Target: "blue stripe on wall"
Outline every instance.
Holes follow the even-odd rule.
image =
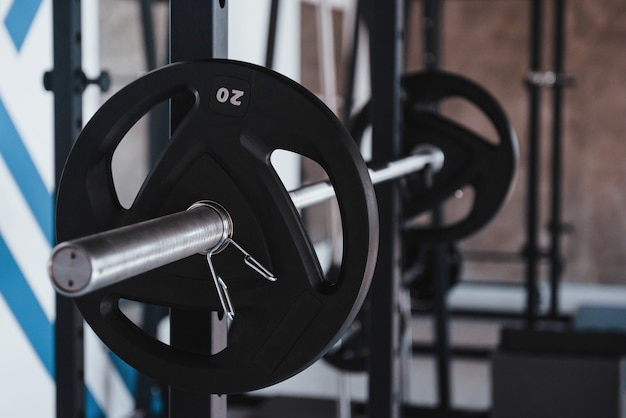
[[[87,388],[86,391],[86,403],[85,418],[107,418],[97,403],[92,394]]]
[[[0,264],[3,268],[0,278],[0,291],[32,346],[50,375],[54,377],[54,360],[53,327],[37,300],[29,285],[12,256],[2,236],[0,234]]]
[[[13,176],[38,223],[44,235],[51,244],[53,240],[53,198],[43,182],[8,113],[0,97],[0,152]]]
[[[109,356],[114,366],[117,370],[121,378],[130,394],[135,395],[136,391],[138,376],[138,372],[132,367],[125,362],[118,356],[114,353],[110,351]]]
[[[48,319],[23,275],[13,258],[2,236],[0,234],[0,264],[3,268],[0,278],[0,291],[24,333],[52,379],[54,379],[54,328]],[[98,405],[90,391],[86,389],[86,418],[105,418],[104,413]]]
[[[40,6],[43,0],[14,0],[12,5],[5,18],[5,25],[17,50],[20,50]]]

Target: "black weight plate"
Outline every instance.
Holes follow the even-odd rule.
[[[410,238],[420,242],[453,242],[467,237],[484,227],[497,213],[508,197],[516,170],[518,158],[517,138],[505,112],[495,98],[479,85],[461,76],[441,71],[430,71],[408,75],[403,78],[404,100],[404,129],[402,137],[402,153],[409,156],[419,144],[431,144],[441,149],[445,156],[443,168],[433,177],[433,183],[425,187],[420,176],[408,176],[408,181],[402,182],[405,186],[404,198],[405,229]],[[411,219],[452,197],[456,191],[467,186],[474,189],[474,200],[470,212],[461,219],[451,224],[430,227],[425,225],[411,226]],[[476,106],[492,124],[498,136],[498,143],[494,144],[479,134],[433,111],[443,101],[451,98],[460,98]],[[359,142],[370,123],[368,104],[354,118],[350,129],[355,139]]]
[[[418,241],[427,242],[439,241],[452,242],[468,236],[483,228],[498,212],[508,197],[515,174],[518,160],[517,138],[505,112],[495,98],[479,85],[461,76],[438,71],[432,71],[406,76],[403,81],[405,91],[403,149],[408,154],[420,143],[430,143],[441,149],[445,156],[444,166],[433,178],[433,183],[428,190],[418,194],[408,194],[411,198],[405,199],[404,212],[406,217],[414,216],[453,196],[456,191],[470,185],[474,192],[474,200],[469,214],[454,223],[431,227],[423,226],[407,228],[407,233]],[[448,118],[426,110],[452,97],[460,98],[476,106],[492,124],[498,136],[498,144],[494,143]]]
[[[240,254],[228,249],[214,257],[217,272],[225,280],[237,314],[232,327],[239,331],[224,350],[213,355],[175,348],[158,341],[134,325],[120,310],[119,301],[125,299],[197,313],[205,318],[210,311],[222,311],[204,256],[197,255],[76,299],[77,306],[97,335],[119,356],[136,369],[160,381],[187,390],[209,393],[238,393],[266,387],[294,375],[316,361],[336,340],[352,321],[364,299],[372,275],[377,246],[377,214],[373,188],[367,170],[351,137],[334,115],[315,96],[296,83],[262,67],[224,60],[172,64],[150,73],[122,89],[103,105],[81,133],[70,155],[59,186],[57,209],[57,239],[64,241],[185,209],[198,200],[211,199],[223,205],[233,217],[234,239],[277,276],[277,282],[268,282],[243,265]],[[292,151],[317,161],[326,171],[335,189],[342,219],[344,241],[343,260],[336,283],[326,282],[300,218],[270,162],[270,154],[277,149]],[[185,93],[192,98],[192,107],[168,142],[165,149],[129,210],[119,204],[112,179],[111,162],[114,151],[133,124],[160,102]]]

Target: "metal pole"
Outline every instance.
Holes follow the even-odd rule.
[[[420,171],[428,167],[434,172],[438,171],[442,168],[444,161],[444,154],[439,150],[430,146],[426,146],[416,151],[416,154],[388,163],[381,168],[374,170],[370,169],[370,179],[374,185],[380,184],[390,180],[394,180],[406,175]],[[331,183],[327,181],[322,182],[318,182],[290,191],[289,194],[296,208],[303,209],[322,202],[335,196]]]
[[[368,389],[370,418],[399,418],[401,410],[400,387],[401,380],[399,347],[400,341],[398,300],[400,288],[400,229],[401,209],[399,187],[394,181],[377,189],[380,229],[380,241],[378,257],[370,292],[370,354],[368,359],[369,385]],[[370,18],[370,58],[372,93],[371,105],[372,135],[372,161],[378,163],[396,159],[400,153],[401,116],[400,81],[402,72],[404,5],[402,0],[371,0]]]
[[[226,210],[214,202],[203,201],[195,204],[189,210],[62,243],[55,247],[50,258],[49,271],[53,284],[59,293],[74,297],[83,295],[200,252],[216,251],[227,245],[233,231],[232,221]],[[377,170],[371,170],[370,175],[375,185],[418,171],[427,167],[438,170],[443,166],[443,155],[441,151],[430,150],[388,164]],[[318,182],[289,192],[296,208],[303,209],[334,197],[334,190],[330,182]]]
[[[426,70],[437,70],[440,66],[440,52],[441,17],[441,8],[442,6],[439,0],[425,0],[423,4],[422,20],[424,37],[424,46],[423,61]]]
[[[276,38],[278,17],[279,7],[280,0],[271,0],[268,30],[268,36],[266,50],[265,67],[272,69],[274,65]]]
[[[564,18],[565,0],[554,0],[554,42],[553,49],[554,71],[556,75],[556,81],[553,87],[552,148],[551,175],[552,179],[551,202],[551,217],[549,228],[551,237],[550,248],[550,315],[556,318],[559,314],[559,286],[563,270],[563,261],[561,253],[561,236],[563,232],[561,212],[562,200],[562,117],[564,84],[562,79],[564,70]]]
[[[539,140],[540,132],[540,85],[530,82],[526,84],[529,91],[529,131],[527,181],[526,246],[524,253],[526,260],[526,283],[527,291],[526,314],[526,322],[529,327],[534,326],[536,319],[536,309],[538,305],[538,266],[540,254],[538,243],[539,194],[540,148]],[[542,43],[542,0],[532,0],[531,5],[530,62],[530,72],[535,73],[541,70]]]
[[[433,316],[436,351],[437,385],[439,409],[442,414],[447,414],[451,408],[451,402],[450,363],[452,358],[449,337],[449,313],[447,307],[446,298],[448,287],[449,277],[447,265],[447,244],[433,244],[431,254],[433,258],[433,277],[435,285],[435,299]],[[423,58],[425,67],[428,70],[437,70],[440,66],[441,49],[442,5],[441,0],[425,0],[423,4],[424,50]],[[433,210],[432,219],[433,225],[442,225],[444,221],[444,211],[442,206],[438,205]]]
[[[350,43],[347,55],[347,60],[345,78],[345,83],[344,102],[342,114],[342,119],[345,125],[348,126],[350,121],[353,106],[356,71],[356,66],[358,51],[360,26],[361,22],[363,3],[366,0],[356,0],[356,7]]]
[[[140,0],[139,4],[140,6],[140,12],[142,24],[142,32],[144,43],[144,47],[146,66],[149,70],[156,68],[157,64],[156,45],[154,33],[154,20],[152,16],[152,0]]]
[[[150,165],[152,166],[157,159],[169,137],[168,132],[168,125],[169,109],[167,103],[160,103],[149,112],[148,117],[149,146],[148,148]],[[139,5],[142,24],[142,31],[144,46],[146,69],[150,71],[158,67],[157,58],[157,45],[155,37],[154,20],[152,10],[153,0],[140,0]]]
[[[81,1],[65,0],[55,0],[53,4],[54,60],[54,69],[46,75],[48,83],[47,87],[54,92],[55,177],[58,183],[68,154],[82,127],[82,84],[78,77],[82,72],[81,37]],[[83,321],[73,301],[61,295],[56,295],[55,306],[55,370],[56,392],[56,417],[61,418],[80,418],[84,416],[85,406]]]
[[[170,62],[174,62],[212,58],[226,58],[228,49],[228,8],[226,0],[170,0]],[[190,312],[179,309],[170,309],[170,346],[189,351],[211,353],[226,345],[226,321],[218,322],[216,314],[210,313],[205,317],[197,312]],[[226,418],[226,396],[193,393],[170,387],[169,396],[169,418]],[[170,115],[171,130],[174,131],[187,113],[191,105],[189,99],[175,98],[171,100]]]

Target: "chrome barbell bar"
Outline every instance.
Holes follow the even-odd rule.
[[[58,244],[53,250],[48,265],[48,273],[57,292],[70,297],[78,297],[195,254],[216,254],[232,242],[233,224],[228,212],[215,202],[202,201],[194,204],[187,210]],[[437,173],[444,164],[444,156],[440,149],[430,146],[420,146],[410,156],[388,163],[384,167],[369,170],[372,183],[378,184],[429,168]],[[303,209],[334,197],[334,189],[329,181],[323,181],[292,190],[289,194],[296,209]],[[238,251],[243,251],[245,263],[269,280],[276,279],[237,244]]]

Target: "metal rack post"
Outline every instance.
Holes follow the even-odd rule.
[[[561,252],[561,236],[564,228],[562,218],[562,152],[562,125],[564,82],[563,78],[565,42],[565,0],[554,0],[553,55],[553,63],[556,80],[553,86],[552,107],[552,115],[551,186],[551,202],[549,228],[551,238],[549,251],[550,261],[550,317],[559,317],[559,287],[563,270],[563,258]]]
[[[448,311],[446,300],[449,278],[446,260],[447,253],[446,244],[433,244],[433,279],[435,283],[434,308],[433,313],[437,378],[438,409],[443,415],[451,410],[450,377],[451,350],[449,338],[449,323],[450,315]],[[440,68],[441,56],[442,1],[438,0],[423,0],[422,19],[424,42],[423,62],[426,70],[436,70]],[[432,210],[432,222],[436,225],[443,225],[445,216],[443,207],[439,205]]]
[[[390,183],[381,186],[376,190],[379,207],[380,230],[379,251],[373,282],[370,290],[371,300],[371,334],[369,364],[369,416],[373,418],[396,418],[400,416],[399,322],[398,299],[400,284],[400,224],[401,209],[399,192],[397,183]],[[370,22],[370,50],[372,86],[372,163],[378,163],[395,159],[399,156],[401,116],[400,105],[400,80],[402,69],[403,23],[403,1],[373,0],[370,4],[370,16],[375,16]]]
[[[536,83],[528,82],[527,86],[529,94],[529,116],[528,147],[527,181],[526,230],[526,245],[524,249],[525,262],[525,276],[527,293],[526,310],[526,326],[534,326],[537,319],[538,293],[538,281],[540,254],[538,239],[539,207],[540,135],[540,122],[541,86]],[[532,0],[530,16],[530,58],[529,71],[536,74],[541,70],[542,54],[542,46],[543,2],[539,0]]]
[[[228,7],[225,0],[170,0],[170,62],[175,62],[211,58],[227,58],[228,16]],[[216,312],[205,316],[192,312],[170,309],[170,344],[174,347],[190,351],[211,353],[226,345],[226,320],[218,321]],[[169,418],[226,418],[226,396],[192,393],[170,387],[169,394]],[[190,106],[185,99],[173,98],[170,105],[170,122],[172,131],[184,117]]]
[[[81,1],[63,0],[54,0],[53,5],[54,59],[54,69],[45,75],[44,81],[46,88],[54,92],[55,175],[56,184],[58,184],[67,156],[82,127],[82,93],[84,89],[80,76],[82,72],[81,37]],[[56,294],[55,303],[55,370],[56,392],[56,417],[61,418],[82,418],[85,413],[83,320],[72,299]]]
[[[343,97],[344,100],[341,118],[345,125],[350,127],[352,113],[354,102],[354,95],[356,72],[357,59],[359,42],[359,34],[364,11],[363,10],[365,0],[356,0],[356,9],[354,13],[354,19],[349,44],[348,53],[346,54],[345,77],[345,89]]]
[[[265,66],[271,70],[274,66],[275,52],[276,42],[276,38],[278,22],[278,17],[280,4],[280,0],[271,0],[269,17],[268,24],[268,36],[266,44],[266,49]]]

